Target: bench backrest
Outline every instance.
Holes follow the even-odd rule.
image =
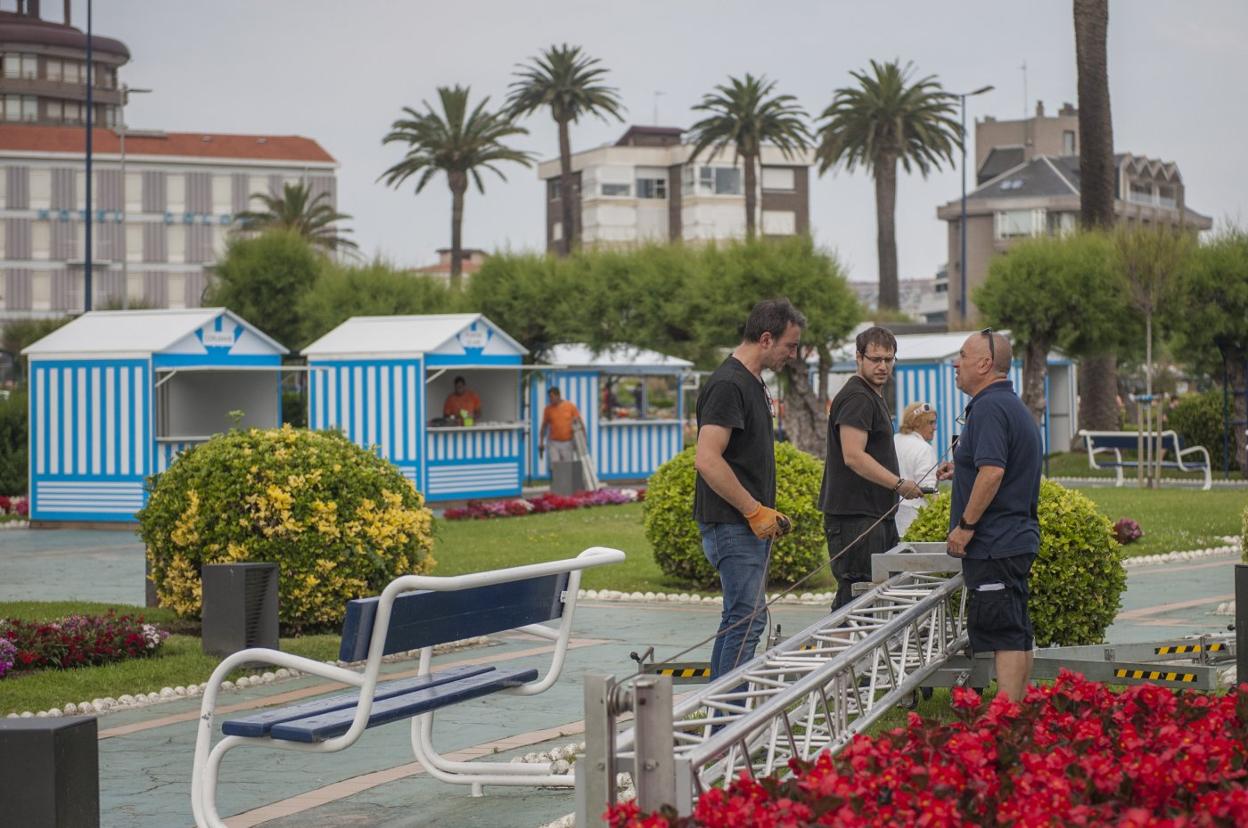
[[[1117,434],[1087,434],[1084,438],[1090,441],[1093,448],[1116,449],[1134,451],[1138,449],[1139,439],[1135,432]],[[1162,449],[1168,452],[1176,452],[1182,448],[1182,442],[1175,432],[1162,432]],[[1155,432],[1152,439],[1156,439]]]
[[[556,574],[456,591],[418,591],[399,595],[394,600],[383,654],[391,654],[493,633],[559,618],[563,611],[562,593],[567,588],[569,573]],[[349,601],[343,627],[339,658],[346,662],[366,659],[380,597]]]

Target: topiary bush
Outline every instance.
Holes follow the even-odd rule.
[[[186,452],[163,473],[148,480],[149,500],[138,516],[160,604],[185,617],[198,617],[201,610],[200,566],[211,563],[275,561],[280,567],[279,618],[286,629],[322,628],[341,623],[347,600],[377,594],[395,576],[424,573],[432,569],[432,516],[422,497],[394,466],[345,439],[339,432],[307,432],[284,426],[279,429],[230,431]]]
[[[1183,394],[1167,414],[1167,424],[1182,437],[1185,446],[1204,446],[1209,452],[1214,469],[1221,469],[1223,462],[1223,423],[1224,405],[1223,392],[1219,389],[1212,389],[1204,392]],[[1232,437],[1229,461],[1231,470],[1239,469],[1234,440]]]
[[[696,473],[694,466],[695,447],[691,446],[661,466],[649,479],[643,509],[644,532],[654,551],[656,561],[665,574],[698,587],[711,587],[718,584],[718,575],[703,553],[698,528],[692,516]],[[826,562],[827,550],[820,511],[817,504],[823,469],[818,460],[786,443],[775,445],[778,484],[776,508],[793,520],[793,532],[773,544],[769,575],[772,582],[789,585]]]
[[[1241,533],[1241,557],[1244,562],[1248,564],[1248,506],[1245,506],[1242,514]]]
[[[1032,569],[1030,610],[1037,646],[1062,646],[1100,643],[1118,611],[1126,580],[1121,548],[1114,538],[1111,520],[1098,511],[1094,502],[1081,493],[1045,479],[1041,485],[1038,511],[1041,541],[1039,555]],[[946,491],[932,499],[920,512],[905,534],[904,541],[944,541],[949,529],[951,495]]]

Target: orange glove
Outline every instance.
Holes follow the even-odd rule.
[[[791,530],[791,522],[789,518],[774,509],[758,504],[754,510],[743,515],[756,537],[763,539],[777,539]]]

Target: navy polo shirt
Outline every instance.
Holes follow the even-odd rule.
[[[1040,431],[1027,408],[1015,392],[1009,380],[1000,380],[981,390],[966,406],[965,424],[955,447],[950,529],[956,526],[970,498],[979,468],[993,466],[1005,469],[1000,489],[979,520],[977,528],[967,548],[967,558],[985,559],[1037,553],[1039,548],[1039,528],[1037,508],[1042,470],[1042,443]]]

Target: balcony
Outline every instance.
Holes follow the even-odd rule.
[[[57,98],[74,101],[85,102],[87,95],[86,84],[27,77],[0,77],[0,93],[33,95],[43,98]],[[93,96],[96,103],[120,105],[121,101],[121,91],[114,88],[106,88],[97,84],[94,88]]]

